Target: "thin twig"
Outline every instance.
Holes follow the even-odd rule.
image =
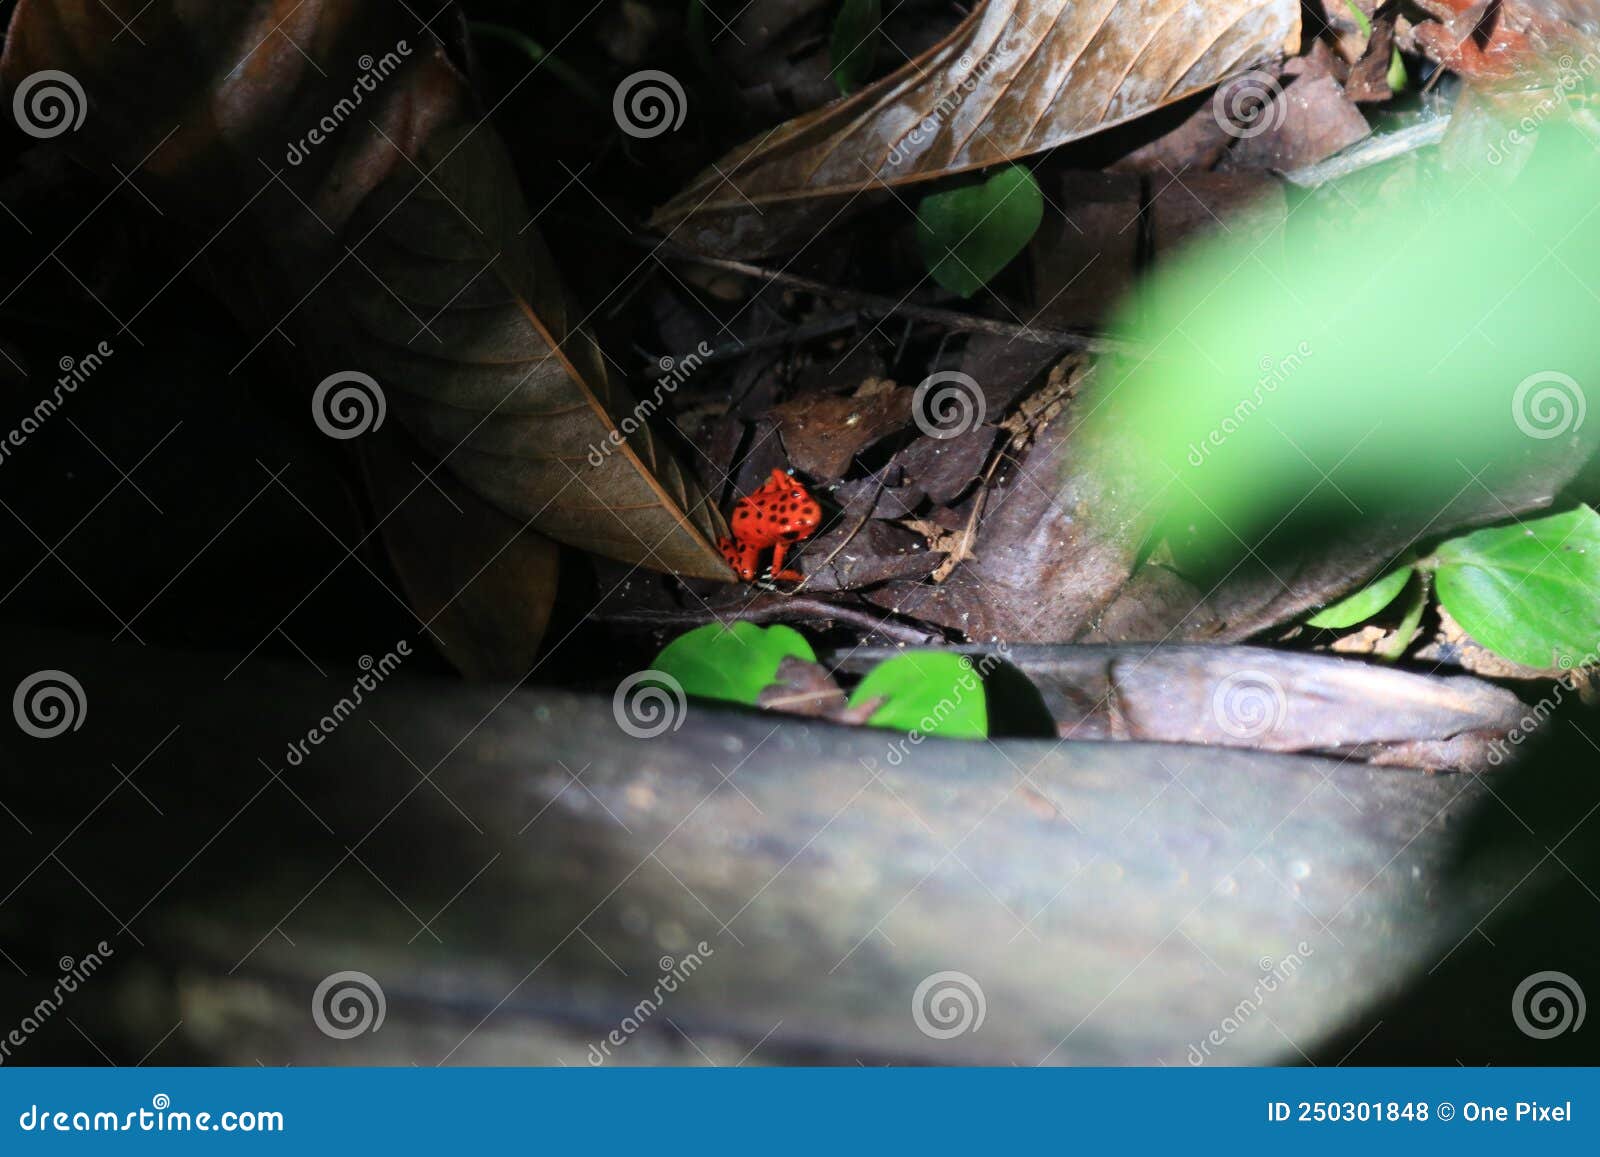
[[[602,616],[606,622],[647,627],[671,627],[694,626],[717,621],[742,621],[754,623],[798,621],[833,621],[912,645],[942,644],[947,641],[935,632],[917,628],[889,617],[879,617],[866,611],[808,596],[786,596],[779,598],[763,596],[742,607],[715,607],[665,611],[635,611]]]
[[[777,348],[849,330],[860,323],[860,310],[852,310],[810,322],[788,326],[774,332],[747,339],[738,339],[715,346],[708,355],[697,361],[702,366],[772,348]],[[652,363],[642,371],[647,377],[660,373],[659,365]]]
[[[1133,348],[1130,343],[1095,333],[1016,324],[851,289],[746,262],[697,254],[649,236],[634,236],[629,239],[637,245],[659,250],[673,259],[776,284],[858,307],[864,313],[882,316],[900,316],[959,331],[979,333],[1070,349],[1100,353],[1123,352]]]
[[[1422,122],[1395,132],[1372,137],[1326,160],[1281,174],[1285,180],[1302,188],[1316,188],[1333,180],[1419,150],[1437,145],[1442,140],[1450,123],[1450,116],[1446,116]]]
[[[789,597],[796,598],[802,595],[811,577],[820,573],[832,564],[834,560],[859,533],[870,518],[887,485],[889,469],[886,465],[878,473],[878,483],[860,518],[822,563],[803,577],[800,583]]]

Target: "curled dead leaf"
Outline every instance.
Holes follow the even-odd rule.
[[[732,151],[658,211],[652,223],[692,249],[729,256],[751,256],[781,251],[808,239],[862,195],[988,166],[1060,145],[1126,121],[1299,49],[1302,6],[1295,0],[1218,0],[1204,5],[1172,0],[984,0],[947,38],[894,73],[855,94],[772,130]]]
[[[569,304],[494,129],[471,111],[470,93],[441,41],[405,9],[382,0],[258,0],[221,6],[154,0],[139,11],[137,36],[124,35],[121,19],[99,0],[20,0],[9,30],[0,74],[9,89],[44,68],[68,72],[87,94],[87,115],[78,131],[60,140],[85,164],[113,180],[130,181],[167,217],[195,230],[197,251],[174,274],[208,269],[219,293],[262,335],[241,366],[275,333],[293,334],[307,395],[318,380],[358,372],[376,381],[379,397],[451,471],[520,524],[575,546],[652,568],[711,579],[733,578],[713,545],[726,526],[714,507],[649,431],[646,408],[609,378],[595,344]]]

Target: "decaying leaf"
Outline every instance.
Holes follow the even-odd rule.
[[[776,680],[760,693],[757,704],[766,709],[799,716],[824,719],[847,725],[864,725],[885,702],[884,698],[874,696],[853,707],[848,705],[846,696],[831,672],[820,664],[791,656],[780,662]]]
[[[1418,5],[1436,20],[1418,25],[1415,31],[1416,41],[1435,60],[1473,82],[1504,86],[1510,82],[1533,84],[1541,75],[1547,83],[1555,68],[1571,70],[1571,62],[1561,65],[1558,54],[1592,38],[1600,28],[1600,6],[1593,0],[1418,0]]]
[[[1317,752],[1384,766],[1481,771],[1495,765],[1493,744],[1524,723],[1525,708],[1512,692],[1471,676],[1424,675],[1352,660],[1250,647],[1145,644],[1125,646],[970,646],[957,650],[973,660],[986,655],[1017,667],[1033,682],[1062,739],[1197,744],[1288,752]],[[857,648],[829,661],[845,672],[862,672],[896,652],[888,648]]]
[[[809,238],[852,200],[867,193],[993,165],[1072,141],[1146,113],[1299,48],[1301,7],[1295,0],[1218,0],[1203,5],[1181,0],[989,0],[978,5],[946,39],[883,80],[745,144],[712,167],[657,213],[653,223],[687,246],[724,255],[754,255],[780,251]]]
[[[198,267],[223,270],[217,284],[265,342],[275,333],[293,334],[307,391],[332,374],[367,373],[398,417],[470,487],[522,523],[561,541],[629,562],[704,578],[731,578],[712,544],[724,528],[720,516],[647,430],[644,413],[608,376],[595,346],[563,294],[495,131],[471,112],[466,86],[440,41],[398,6],[379,0],[263,0],[223,6],[156,0],[138,13],[138,36],[123,35],[122,21],[98,0],[21,0],[12,23],[0,72],[10,89],[39,69],[68,71],[87,95],[88,111],[80,130],[62,139],[79,159],[112,178],[125,173],[164,214],[195,229]]]
[[[430,485],[416,484],[427,466],[397,426],[386,426],[360,441],[362,464],[384,544],[407,597],[442,652],[461,673],[475,679],[521,681],[532,667],[554,606],[560,558],[559,548],[544,536],[523,530],[520,522],[477,496],[443,472]]]
[[[348,355],[396,387],[395,407],[422,442],[481,495],[552,537],[621,560],[703,578],[728,578],[729,571],[711,543],[724,531],[717,511],[671,455],[655,441],[631,398],[611,381],[598,348],[585,330],[574,325],[548,255],[534,232],[520,233],[530,218],[499,140],[484,128],[464,125],[436,135],[419,149],[418,168],[399,171],[358,210],[351,228],[367,240],[362,263],[346,263],[337,275],[355,325],[344,337]],[[432,335],[416,333],[424,318]]]

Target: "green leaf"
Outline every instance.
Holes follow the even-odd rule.
[[[1399,93],[1406,89],[1408,82],[1408,74],[1403,57],[1399,49],[1395,48],[1392,54],[1390,65],[1387,75],[1387,81],[1392,92]],[[1353,16],[1363,34],[1369,38],[1373,35],[1374,29],[1370,19],[1366,15],[1352,0],[1345,0],[1345,4]]]
[[[927,270],[940,285],[967,298],[979,291],[1026,247],[1043,219],[1043,195],[1030,170],[1010,164],[982,183],[924,197],[918,209],[918,241]]]
[[[715,622],[691,631],[670,642],[657,656],[652,668],[677,680],[687,695],[755,705],[762,690],[776,681],[778,665],[790,655],[813,663],[817,659],[811,646],[799,632],[782,625],[764,629],[742,621],[727,626]]]
[[[911,652],[880,664],[861,681],[848,701],[853,708],[880,697],[887,700],[869,719],[871,726],[950,738],[986,738],[989,730],[984,684],[969,658],[944,652]]]
[[[1302,557],[1361,524],[1392,514],[1424,524],[1480,478],[1491,493],[1530,477],[1555,477],[1600,446],[1600,422],[1582,420],[1600,397],[1586,368],[1600,364],[1600,327],[1562,321],[1562,299],[1590,300],[1585,271],[1600,266],[1600,215],[1568,191],[1600,180],[1600,153],[1557,134],[1541,140],[1537,165],[1508,187],[1492,187],[1475,173],[1441,173],[1435,196],[1381,200],[1367,183],[1298,206],[1283,225],[1282,245],[1267,245],[1243,229],[1220,232],[1160,262],[1124,304],[1117,334],[1135,343],[1129,351],[1101,359],[1089,389],[1084,438],[1106,438],[1105,460],[1126,463],[1130,479],[1094,516],[1109,525],[1158,517],[1229,559]],[[1430,292],[1407,304],[1404,341],[1368,342],[1355,337],[1396,332],[1393,299],[1386,289],[1398,269],[1430,269]],[[1493,245],[1467,243],[1504,226]]]
[[[1390,66],[1387,75],[1387,81],[1392,92],[1401,93],[1407,89],[1409,81],[1408,71],[1403,57],[1399,49],[1395,47],[1393,51]]]
[[[1439,602],[1476,641],[1504,657],[1534,668],[1572,667],[1595,661],[1593,652],[1600,637],[1600,515],[1585,505],[1574,510],[1513,525],[1482,530],[1445,542],[1426,563],[1434,567]]]
[[[1327,607],[1306,622],[1311,626],[1329,629],[1341,629],[1367,620],[1391,604],[1404,588],[1414,569],[1410,565],[1385,575],[1361,590]]]
[[[845,0],[833,25],[830,45],[831,75],[841,92],[847,94],[859,87],[871,72],[876,59],[880,37],[881,13],[881,0]]]
[[[1345,0],[1345,5],[1351,13],[1363,34],[1369,37],[1373,34],[1373,26],[1369,18],[1353,0]]]

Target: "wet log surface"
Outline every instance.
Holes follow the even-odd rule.
[[[1530,726],[1527,706],[1511,691],[1477,677],[1407,671],[1380,661],[1243,646],[1126,644],[1122,645],[972,645],[955,648],[978,664],[1000,663],[1021,675],[1011,685],[1033,689],[1052,730],[1064,739],[1153,741],[1322,754],[1427,770],[1484,771],[1504,758],[1506,734]],[[845,669],[861,673],[899,652],[892,648],[857,648],[836,658]]]
[[[1027,740],[958,744],[690,706],[680,728],[648,740],[625,735],[607,698],[409,680],[402,666],[300,760],[286,752],[350,693],[349,681],[259,663],[230,674],[238,659],[24,633],[0,662],[5,687],[44,667],[72,672],[86,693],[81,727],[48,741],[8,732],[6,806],[28,833],[7,843],[1,926],[23,979],[10,977],[9,1006],[47,981],[58,957],[79,957],[104,938],[118,967],[73,997],[71,1026],[111,1057],[244,1063],[590,1063],[613,1030],[625,1040],[599,1055],[612,1061],[1151,1063],[1249,1063],[1311,1056],[1441,960],[1547,856],[1535,838],[1468,859],[1462,837],[1491,800],[1488,777],[1425,774],[1322,759],[1175,745]],[[382,1029],[339,1040],[318,1031],[311,1005],[319,981],[345,969],[370,974],[386,994]],[[917,987],[937,973],[963,973],[982,994],[983,1023],[946,1038],[923,1031],[912,1008]],[[663,997],[658,982],[694,958],[693,971]],[[57,1040],[82,1044],[57,1021]]]

